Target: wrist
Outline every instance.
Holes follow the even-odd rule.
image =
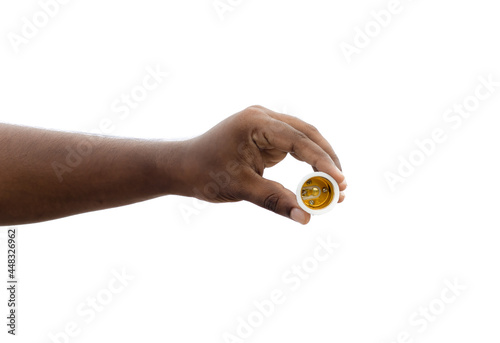
[[[189,165],[187,158],[189,155],[188,151],[190,140],[184,141],[175,141],[161,142],[158,146],[156,161],[157,175],[156,179],[161,191],[161,195],[178,195],[189,196],[191,182],[189,181],[190,171]]]

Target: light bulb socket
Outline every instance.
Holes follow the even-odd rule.
[[[300,207],[305,211],[313,215],[317,215],[326,213],[333,209],[339,200],[340,192],[337,182],[329,175],[323,172],[315,172],[305,176],[298,185],[296,193],[297,201]]]

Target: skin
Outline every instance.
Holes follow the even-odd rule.
[[[194,197],[211,202],[232,202],[245,200],[304,224],[309,222],[311,216],[298,206],[295,194],[278,183],[262,177],[264,170],[282,161],[288,153],[297,159],[311,165],[315,171],[322,171],[332,176],[339,184],[341,192],[339,202],[343,201],[346,184],[338,158],[329,143],[313,126],[297,118],[272,111],[260,106],[252,106],[227,118],[202,135],[189,140],[172,142],[115,138],[54,131],[4,124],[0,124],[0,225],[13,225],[39,222],[81,213],[120,206],[171,194]]]

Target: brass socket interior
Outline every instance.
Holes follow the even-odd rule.
[[[301,198],[305,206],[313,210],[318,210],[326,208],[331,203],[334,198],[335,193],[334,188],[331,182],[327,179],[323,177],[319,176],[314,176],[305,181],[300,190]]]

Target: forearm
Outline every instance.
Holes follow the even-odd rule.
[[[129,204],[172,193],[180,193],[179,169],[174,167],[180,165],[182,143],[113,138],[52,131],[16,126],[0,124],[0,225],[9,225],[43,221],[70,215]]]

